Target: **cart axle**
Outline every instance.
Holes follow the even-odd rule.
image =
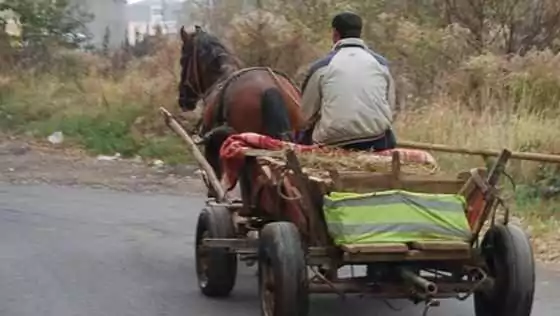
[[[422,277],[409,270],[403,268],[400,272],[402,279],[406,282],[412,283],[421,290],[423,291],[422,295],[423,294],[427,295],[428,297],[432,297],[437,294],[438,290],[437,285],[433,282],[429,281]]]

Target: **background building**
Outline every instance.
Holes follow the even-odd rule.
[[[71,0],[72,3],[79,5],[88,12],[94,14],[95,16],[93,21],[87,24],[87,28],[93,36],[91,44],[98,48],[102,46],[107,32],[109,32],[109,47],[114,48],[119,47],[125,40],[127,26],[126,17],[127,0]]]
[[[183,2],[179,0],[144,0],[127,6],[127,33],[130,43],[134,43],[142,38],[136,39],[137,36],[143,37],[147,34],[154,35],[159,26],[163,34],[177,34],[180,26],[183,9]]]
[[[6,33],[13,36],[18,36],[20,33],[20,29],[14,18],[14,16],[13,12],[9,11],[3,11],[1,12],[0,13],[0,17],[4,20],[6,24],[1,26]]]

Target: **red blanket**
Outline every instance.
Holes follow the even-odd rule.
[[[316,145],[310,146],[302,145],[281,141],[264,135],[253,133],[234,134],[228,138],[221,147],[220,155],[224,172],[222,180],[223,184],[228,188],[232,189],[237,182],[239,170],[243,165],[245,157],[245,149],[280,150],[287,148],[291,148],[298,152],[303,152],[329,150]],[[422,164],[429,164],[437,166],[436,162],[433,156],[426,152],[418,150],[402,149],[396,149],[370,153],[374,155],[386,157],[391,157],[394,150],[400,153],[401,160],[409,162],[414,162]]]

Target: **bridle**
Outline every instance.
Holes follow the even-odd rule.
[[[198,70],[200,66],[198,58],[197,48],[197,41],[193,38],[193,42],[192,47],[191,57],[187,66],[185,77],[186,77],[185,81],[183,84],[196,94],[195,98],[198,100],[202,100],[204,109],[206,106],[206,98],[211,91],[213,90],[212,87],[219,86],[220,80],[217,80],[215,84],[210,87],[205,91],[203,91],[203,87],[204,79]],[[200,134],[202,131],[204,118],[203,114],[197,121],[191,133],[192,134]],[[194,85],[191,81],[194,74]],[[194,98],[188,98],[192,100]]]
[[[193,39],[193,48],[191,53],[191,57],[187,66],[186,75],[186,79],[183,84],[189,88],[193,92],[196,94],[196,98],[204,100],[205,95],[202,89],[202,81],[199,75],[198,67],[199,67],[198,61],[197,46],[197,41]],[[195,79],[194,85],[191,83],[192,75],[194,75]]]
[[[193,46],[191,54],[191,57],[187,66],[186,75],[187,78],[183,84],[196,94],[196,98],[203,101],[203,106],[206,106],[206,98],[211,91],[213,87],[219,86],[220,82],[226,78],[221,78],[217,81],[205,91],[203,91],[203,84],[206,79],[201,77],[203,72],[198,71],[200,66],[198,58],[197,49],[197,41],[193,39]],[[192,75],[194,75],[194,85],[191,81]]]

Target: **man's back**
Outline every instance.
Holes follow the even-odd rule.
[[[386,66],[386,61],[381,57],[373,54],[361,39],[344,39],[338,42],[328,63],[321,72],[320,84],[321,88],[321,119],[316,128],[314,139],[320,142],[334,143],[350,141],[380,135],[391,126],[392,114],[388,99],[388,94],[390,75]]]
[[[361,150],[382,150],[394,148],[397,144],[392,128],[392,111],[394,107],[395,95],[394,84],[385,59],[371,51],[361,38],[363,22],[360,16],[351,12],[343,12],[334,17],[331,24],[334,47],[329,54],[312,65],[302,87],[302,108],[305,118],[312,127],[304,132],[301,141],[307,143],[320,143],[339,146],[346,149]]]

